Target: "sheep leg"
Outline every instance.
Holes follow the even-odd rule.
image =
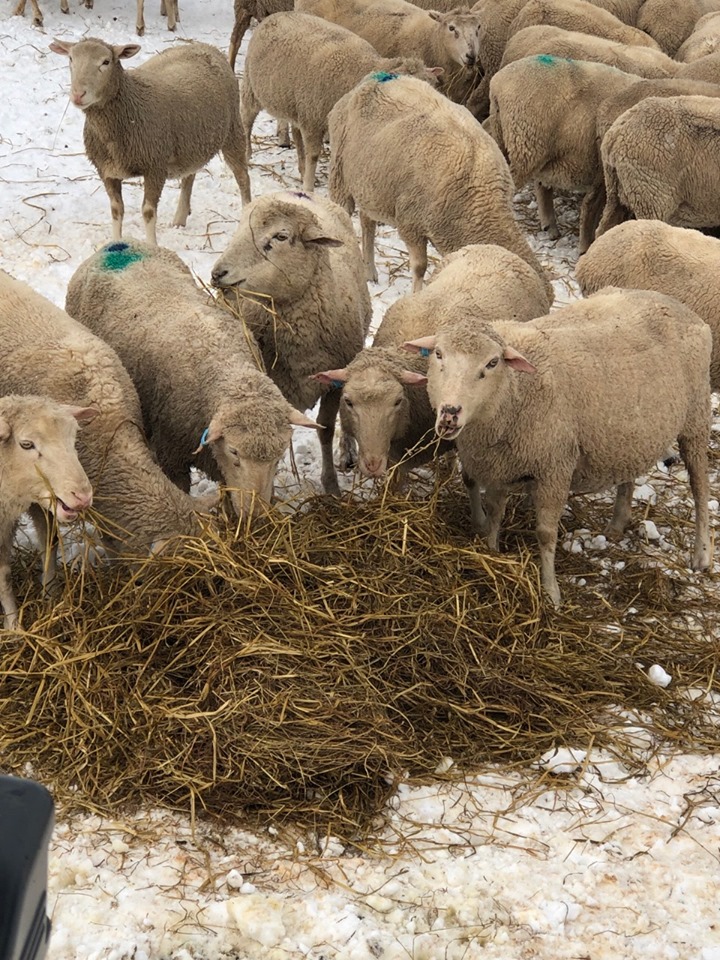
[[[568,496],[559,494],[559,484],[549,486],[538,483],[532,493],[536,512],[536,535],[539,544],[542,586],[556,607],[560,604],[561,596],[555,572],[555,558],[560,518]],[[569,492],[569,479],[565,490]]]
[[[479,485],[463,468],[462,473],[462,479],[469,497],[472,530],[476,533],[483,536],[486,535],[488,524],[487,516],[484,508],[482,494]]]
[[[246,159],[249,160],[252,153],[252,145],[251,136],[254,123],[261,109],[261,105],[255,96],[246,75],[241,82],[240,87],[240,118],[244,136],[246,143]]]
[[[31,6],[33,13],[33,24],[39,27],[43,27],[43,16],[38,3],[38,0],[30,0]],[[17,15],[24,15],[26,0],[20,0],[14,12]]]
[[[0,607],[4,613],[3,623],[5,629],[14,629],[18,626],[17,601],[11,584],[11,545],[14,525],[3,525],[0,534]]]
[[[65,14],[69,14],[69,5],[68,0],[61,0],[61,12]],[[89,0],[90,4],[90,8],[92,8],[92,0]],[[88,0],[86,0],[87,5]]]
[[[606,200],[604,210],[595,234],[595,240],[613,227],[627,220],[628,212],[619,199],[619,186],[616,169],[609,164],[605,164],[604,168],[605,180]]]
[[[165,182],[165,175],[156,173],[144,177],[144,191],[142,211],[146,232],[146,242],[157,247],[156,227],[157,223],[157,209],[159,201]]]
[[[375,252],[374,245],[376,225],[375,221],[367,217],[364,213],[360,212],[360,219],[362,239],[362,252],[366,273],[366,277],[370,282],[378,283],[378,276],[375,261]]]
[[[182,179],[180,194],[173,224],[174,226],[185,227],[187,219],[191,212],[191,194],[195,178],[195,174],[191,174]]]
[[[560,235],[555,214],[552,188],[547,187],[539,182],[535,182],[535,191],[539,218],[541,229],[545,231],[550,239],[558,239]]]
[[[304,183],[305,181],[305,145],[302,130],[296,125],[292,125],[292,134],[297,154],[298,171],[301,179],[303,180],[303,189],[305,189]],[[312,187],[309,191],[312,192]]]
[[[251,191],[247,160],[247,142],[242,124],[238,115],[237,120],[230,132],[222,151],[223,158],[232,172],[240,191],[243,205],[251,201]]]
[[[333,457],[333,441],[336,419],[340,403],[341,393],[340,389],[331,389],[322,396],[316,422],[325,428],[318,432],[321,446],[322,464],[321,478],[323,489],[326,494],[336,494],[340,493]]]
[[[163,16],[167,16],[167,13],[166,0],[161,0],[160,5],[160,15]]]
[[[617,539],[621,538],[631,518],[632,508],[632,500],[634,485],[632,482],[626,482],[618,485],[616,492],[613,515],[605,530],[605,536],[609,539]]]
[[[136,11],[136,32],[138,36],[143,36],[145,31],[144,14],[144,0],[137,0]]]
[[[28,511],[36,531],[37,536],[43,552],[43,562],[41,576],[41,583],[44,595],[49,595],[57,581],[57,558],[56,554],[57,538],[50,523],[47,512],[37,504],[32,504]]]
[[[496,488],[487,488],[485,494],[485,503],[487,511],[486,537],[489,548],[494,551],[499,551],[499,534],[506,507],[508,497],[505,492]]]
[[[112,224],[112,238],[116,241],[120,240],[122,236],[122,229],[124,213],[124,206],[122,196],[122,181],[118,179],[108,178],[104,178],[103,183],[110,201]]]
[[[167,26],[169,31],[175,31],[177,22],[179,18],[178,4],[177,0],[167,0],[167,4],[165,4],[165,0],[161,0],[161,15],[165,15],[162,9],[162,7],[166,5],[167,11],[167,19],[168,21]]]
[[[604,181],[595,185],[584,197],[581,205],[580,214],[579,237],[579,251],[580,255],[584,254],[589,248],[593,241],[606,201],[605,186]]]
[[[304,129],[302,132],[305,150],[305,169],[303,179],[303,189],[305,192],[312,193],[315,186],[316,172],[317,166],[322,149],[323,137],[323,131],[315,129],[310,131]]]
[[[229,63],[234,71],[237,57],[244,35],[250,25],[251,17],[249,10],[245,8],[243,0],[235,0],[235,16],[233,28],[231,34],[229,50]]]
[[[13,15],[18,16],[23,16],[25,11],[26,5],[27,0],[19,0],[13,12]]]
[[[709,495],[708,462],[708,443],[707,428],[703,434],[678,437],[680,454],[687,469],[695,508],[695,539],[692,563],[692,569],[698,571],[706,570],[710,566],[712,558],[708,503]]]
[[[411,272],[413,280],[412,293],[422,290],[424,276],[426,272],[428,263],[427,254],[427,242],[425,238],[409,240],[407,237],[403,237],[408,250]]]
[[[292,144],[290,137],[289,123],[283,120],[278,120],[276,127],[276,136],[278,144],[281,148],[290,148]]]

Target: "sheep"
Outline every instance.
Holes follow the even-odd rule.
[[[578,61],[542,55],[521,59],[504,67],[493,77],[490,86],[490,115],[485,128],[496,140],[507,159],[516,189],[534,179],[541,228],[554,238],[559,236],[553,205],[553,189],[587,192],[588,202],[582,203],[580,219],[580,252],[586,250],[592,240],[599,215],[596,204],[589,203],[593,189],[602,179],[602,168],[596,136],[596,121],[598,110],[606,98],[635,84],[638,78],[601,63]]]
[[[645,0],[637,15],[636,26],[655,39],[661,49],[673,58],[678,50],[691,33],[697,21],[706,12],[696,0]]]
[[[679,69],[679,65],[659,50],[617,43],[602,38],[549,26],[534,26],[525,28],[510,38],[506,46],[502,61],[502,66],[525,57],[542,54],[608,64],[626,72],[635,74],[641,77],[666,77],[675,76]]]
[[[676,75],[679,78],[688,79],[692,79],[709,83],[720,83],[720,51],[685,64],[681,64]]]
[[[101,412],[78,436],[78,456],[93,488],[94,500],[107,524],[107,547],[118,552],[135,553],[158,547],[171,536],[198,533],[197,502],[178,489],[160,470],[145,441],[140,403],[129,376],[114,350],[75,320],[25,284],[0,271],[0,337],[3,343],[3,362],[0,366],[0,393],[35,393],[49,396],[59,402],[93,406]]]
[[[585,0],[528,0],[511,24],[509,37],[527,27],[541,25],[555,26],[563,29],[600,37],[616,42],[628,45],[644,46],[659,50],[657,43],[644,32],[626,24],[610,13]]]
[[[135,242],[109,244],[83,262],[70,279],[65,310],[117,350],[137,389],[151,445],[163,470],[182,490],[189,491],[193,451],[201,456],[196,465],[214,480],[223,480],[230,490],[233,507],[239,517],[258,514],[262,501],[270,503],[277,461],[288,451],[292,424],[315,427],[315,422],[291,407],[275,385],[257,365],[255,345],[200,291],[182,260],[171,251]]]
[[[467,246],[447,257],[428,285],[419,292],[402,298],[391,305],[377,331],[371,348],[366,348],[345,368],[319,372],[314,378],[326,383],[344,383],[339,417],[345,434],[357,440],[359,471],[366,476],[379,477],[385,474],[389,464],[399,464],[396,483],[402,488],[408,471],[452,446],[444,441],[429,443],[435,423],[424,386],[427,363],[423,357],[410,357],[402,348],[402,342],[434,332],[438,315],[451,316],[456,309],[469,309],[476,317],[525,321],[546,314],[551,305],[545,286],[535,271],[524,261],[504,248],[489,244]]]
[[[161,0],[160,14],[168,17],[168,30],[175,31],[176,23],[179,19],[178,0]],[[144,19],[144,0],[137,0],[136,31],[141,37],[144,33],[145,28]],[[43,26],[43,16],[39,6],[38,0],[30,0],[33,16],[33,24],[39,27]],[[14,11],[14,15],[24,15],[27,0],[19,0]],[[65,14],[69,14],[69,5],[68,0],[60,0],[61,12]],[[85,8],[92,9],[94,5],[94,0],[84,0]]]
[[[720,391],[720,286],[718,274],[720,259],[720,241],[703,235],[698,231],[672,226],[657,220],[636,220],[618,225],[598,239],[578,264],[577,277],[583,295],[587,296],[608,285],[657,291],[675,298],[692,310],[710,326],[713,337],[713,348],[710,369],[710,383],[713,390]]]
[[[559,521],[570,492],[590,494],[618,484],[614,511],[606,535],[621,536],[630,518],[634,479],[657,461],[676,437],[689,474],[695,505],[695,540],[692,569],[705,570],[711,563],[708,498],[709,488],[707,454],[710,431],[710,394],[708,378],[711,348],[711,330],[696,314],[674,299],[653,292],[610,288],[530,323],[478,323],[472,312],[456,313],[432,336],[409,342],[408,350],[431,350],[427,390],[436,414],[436,433],[444,439],[454,439],[469,486],[473,522],[495,550],[508,493],[520,486],[530,489],[535,508],[543,587],[555,605],[561,601],[554,560]],[[479,485],[485,486],[486,518],[480,505]]]
[[[85,114],[84,139],[86,153],[102,180],[110,200],[113,240],[121,240],[123,219],[122,180],[140,174],[144,179],[143,215],[148,243],[156,244],[156,209],[167,177],[180,177],[181,187],[174,225],[184,226],[190,211],[191,194],[196,172],[221,150],[239,186],[244,203],[251,199],[243,130],[239,118],[239,94],[234,74],[220,51],[207,44],[195,42],[166,50],[150,58],[135,70],[125,71],[120,61],[135,56],[141,48],[137,44],[111,45],[93,37],[74,43],[55,39],[49,46],[54,53],[70,57],[71,99]]]
[[[336,102],[370,72],[377,71],[408,73],[434,82],[439,68],[428,68],[420,59],[382,58],[368,42],[345,28],[305,13],[291,12],[275,14],[264,20],[253,32],[245,60],[245,70],[240,92],[240,111],[250,150],[251,131],[257,115],[262,108],[272,115],[292,123],[298,151],[298,163],[304,191],[310,192],[314,190],[316,168],[326,132],[328,114]],[[273,65],[279,61],[284,65],[282,71],[273,70]]]
[[[676,53],[676,59],[681,62],[689,63],[716,52],[720,47],[720,13],[712,12],[702,17],[697,23],[693,31]]]
[[[260,23],[267,17],[275,13],[292,11],[294,7],[294,0],[234,0],[234,22],[229,45],[229,62],[234,72],[237,57],[244,35],[253,19]]]
[[[60,522],[70,522],[92,504],[92,487],[77,457],[75,443],[79,423],[89,423],[99,411],[89,407],[63,405],[41,395],[8,395],[0,398],[0,605],[5,629],[14,629],[18,623],[18,607],[11,583],[10,559],[14,529],[20,516],[33,505],[52,511]]]
[[[371,320],[371,303],[363,272],[363,263],[349,216],[335,204],[319,196],[311,197],[301,193],[282,192],[264,195],[247,206],[231,242],[212,268],[212,284],[224,291],[235,287],[242,295],[237,297],[237,308],[248,329],[256,337],[269,375],[292,406],[304,411],[320,400],[317,422],[324,428],[320,433],[323,490],[331,494],[340,492],[331,448],[341,391],[323,386],[309,377],[319,368],[340,366],[350,361],[362,347]]]
[[[444,13],[423,10],[404,0],[296,0],[296,10],[316,15],[350,29],[367,41],[384,57],[413,57],[421,59],[428,67],[440,67],[444,73],[443,86],[458,87],[459,92],[453,91],[455,100],[464,95],[468,84],[474,79],[459,71],[459,67],[475,69],[478,60],[480,45],[480,14],[459,7]]]
[[[659,219],[678,226],[707,227],[720,224],[720,181],[717,174],[717,155],[720,148],[720,103],[716,98],[701,96],[680,96],[667,99],[652,97],[642,100],[619,117],[604,136],[601,147],[607,202],[595,236],[601,235],[631,214],[637,219]]]
[[[336,104],[329,117],[331,151],[329,190],[331,198],[349,210],[359,207],[367,277],[375,280],[374,235],[376,221],[394,225],[408,248],[414,291],[420,290],[427,265],[427,240],[431,241],[443,256],[471,243],[496,243],[519,255],[544,278],[550,297],[553,292],[542,268],[514,219],[512,208],[513,183],[499,148],[463,107],[454,104],[419,79],[382,74],[369,76]]]

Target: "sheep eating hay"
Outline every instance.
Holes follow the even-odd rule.
[[[172,48],[152,57],[135,70],[124,71],[121,61],[135,56],[141,48],[135,44],[111,45],[93,37],[74,43],[55,39],[50,45],[51,51],[70,58],[71,99],[86,115],[83,134],[86,153],[101,177],[110,201],[113,239],[121,239],[123,218],[122,181],[132,176],[144,177],[143,215],[148,243],[156,244],[156,210],[166,179],[181,178],[181,190],[173,225],[185,226],[190,210],[191,193],[196,173],[221,150],[239,186],[243,202],[250,201],[250,185],[245,152],[245,140],[239,116],[239,94],[234,74],[223,54],[212,45],[197,42]]]

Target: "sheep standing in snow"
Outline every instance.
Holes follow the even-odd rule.
[[[509,37],[527,27],[544,25],[557,27],[607,39],[615,42],[659,49],[658,45],[649,35],[638,29],[624,23],[611,13],[596,6],[586,0],[528,0],[511,25]]]
[[[717,270],[720,259],[720,240],[705,236],[698,231],[672,226],[660,221],[643,219],[618,225],[598,239],[577,266],[577,278],[583,294],[587,296],[608,285],[656,291],[675,298],[691,309],[710,326],[713,337],[713,349],[710,370],[710,382],[713,390],[720,391],[720,275]]]
[[[70,58],[71,100],[85,113],[84,142],[87,155],[100,175],[110,200],[113,240],[121,239],[123,218],[122,181],[132,176],[144,177],[143,215],[148,243],[156,244],[157,205],[167,178],[181,178],[181,190],[173,225],[185,226],[190,210],[191,193],[196,173],[221,150],[237,182],[244,202],[251,198],[243,129],[239,117],[239,95],[234,73],[220,51],[210,45],[196,42],[168,49],[152,57],[135,70],[124,71],[121,61],[136,55],[141,48],[136,44],[112,45],[90,37],[76,43],[54,40],[49,49]]]
[[[292,12],[276,14],[265,19],[254,31],[248,47],[240,93],[241,117],[248,141],[248,152],[253,124],[261,108],[275,117],[292,123],[298,151],[298,163],[304,190],[310,192],[314,189],[316,168],[327,128],[327,118],[334,104],[366,75],[373,71],[408,73],[434,82],[436,72],[442,72],[440,68],[429,68],[419,59],[381,57],[369,43],[345,28],[305,13]],[[281,71],[273,68],[278,61],[284,65]]]
[[[295,0],[234,0],[234,22],[229,45],[229,62],[234,72],[237,56],[244,36],[253,18],[260,24],[266,17],[279,12],[287,12],[293,10]]]
[[[70,522],[92,503],[92,488],[74,450],[78,424],[91,421],[98,411],[91,408],[67,406],[44,397],[11,395],[0,397],[0,606],[3,612],[5,630],[18,626],[17,603],[11,584],[10,558],[14,530],[20,515],[34,505],[43,510],[52,510],[60,522]]]
[[[544,277],[544,272],[514,218],[512,206],[513,186],[508,168],[497,145],[464,108],[452,103],[425,83],[412,77],[372,75],[337,102],[329,118],[331,150],[329,189],[331,198],[351,212],[357,205],[362,229],[363,254],[369,279],[377,280],[374,258],[375,222],[392,224],[408,247],[414,292],[420,289],[427,266],[427,243],[429,239],[443,256],[472,243],[495,243],[517,254]]]
[[[244,209],[240,224],[225,253],[218,260],[212,270],[212,282],[221,289],[238,289],[237,307],[247,327],[258,342],[268,373],[290,404],[303,411],[313,407],[320,398],[317,422],[324,428],[320,433],[323,490],[331,494],[339,491],[332,450],[333,435],[340,398],[339,388],[328,388],[309,378],[317,369],[346,365],[362,348],[371,318],[371,306],[361,256],[348,214],[328,200],[299,193],[283,192],[261,196]]]
[[[261,501],[270,503],[276,466],[290,444],[291,425],[316,426],[308,417],[292,408],[266,374],[257,365],[255,345],[198,289],[187,266],[173,252],[137,243],[108,245],[82,263],[70,280],[65,309],[115,349],[137,388],[151,445],[163,470],[180,488],[188,492],[194,452],[201,440],[200,456],[195,464],[213,479],[223,481],[230,489],[233,506],[239,517],[258,512]]]
[[[709,490],[707,456],[710,424],[709,368],[712,342],[709,326],[680,302],[650,291],[608,289],[531,323],[479,324],[471,313],[459,314],[443,325],[436,336],[411,341],[409,349],[430,351],[428,394],[437,413],[436,428],[439,437],[455,440],[465,474],[470,479],[471,513],[495,550],[508,494],[519,487],[530,488],[536,512],[536,530],[540,551],[542,585],[556,604],[561,599],[554,564],[559,521],[570,492],[593,493],[618,484],[614,513],[606,533],[620,536],[629,522],[635,478],[658,460],[676,438],[689,474],[695,505],[695,540],[692,568],[704,571],[711,562],[708,499]],[[486,521],[480,503],[479,484],[485,487]]]
[[[706,227],[720,224],[720,177],[718,173],[717,156],[720,149],[720,99],[700,96],[682,96],[665,99],[653,97],[642,100],[619,117],[606,133],[601,146],[607,201],[597,232],[598,237],[631,214],[638,219],[659,219],[678,226]]]
[[[451,317],[456,310],[469,310],[478,318],[526,321],[545,314],[551,305],[545,286],[536,272],[524,261],[502,247],[486,244],[467,246],[449,256],[421,292],[401,298],[389,307],[375,335],[372,347],[365,349],[345,368],[319,372],[315,377],[323,382],[345,384],[339,411],[344,433],[357,441],[359,469],[365,476],[378,477],[384,475],[389,465],[400,464],[397,476],[398,485],[403,486],[406,473],[452,445],[433,438],[434,418],[425,389],[427,362],[423,357],[410,357],[402,347],[403,342],[435,332],[439,316]]]
[[[95,505],[108,523],[108,546],[133,552],[145,551],[174,535],[197,533],[198,526],[194,500],[179,490],[159,468],[146,444],[139,399],[130,379],[116,353],[90,331],[26,285],[0,272],[0,337],[3,343],[3,362],[0,366],[0,393],[40,393],[67,404],[91,405],[101,412],[78,436],[77,443],[79,458],[92,485]]]
[[[167,16],[168,30],[174,31],[179,17],[178,0],[161,0],[160,9],[161,16]],[[144,15],[144,0],[136,0],[136,31],[139,36],[143,35],[145,30]],[[38,27],[43,27],[43,16],[39,6],[38,0],[30,0],[33,16],[33,23]],[[19,0],[13,14],[17,15],[24,15],[27,0]],[[60,0],[61,13],[68,14],[70,10],[68,0]],[[84,4],[87,9],[92,9],[94,5],[94,0],[84,0]]]
[[[553,190],[580,191],[587,195],[580,212],[580,253],[584,252],[592,241],[597,223],[602,212],[602,198],[592,192],[602,181],[602,166],[596,134],[598,110],[608,97],[633,85],[638,78],[603,64],[540,55],[519,60],[504,67],[493,77],[490,87],[490,115],[485,127],[497,142],[508,160],[511,175],[517,189],[534,180],[541,228],[554,238],[559,236],[553,203]]]

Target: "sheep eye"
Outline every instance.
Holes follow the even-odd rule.
[[[104,59],[106,60],[103,60],[101,65],[103,66],[107,66],[110,64],[110,60],[108,59]]]
[[[402,397],[398,397],[395,402],[394,405],[396,407],[400,405],[401,405],[403,399]]]
[[[232,447],[228,447],[228,451],[229,455],[233,457],[237,457],[238,453],[237,449]]]
[[[275,234],[273,239],[277,239],[279,242],[283,242],[288,240],[288,238],[289,238],[287,233],[279,233]]]
[[[441,350],[437,349],[435,351],[435,355],[438,360],[441,360],[442,358],[442,354]]]
[[[29,440],[24,440],[19,442],[20,447],[25,450],[30,450],[35,449],[35,443]]]
[[[495,357],[488,362],[486,366],[489,369],[495,368],[499,362],[499,358]]]
[[[270,240],[263,245],[263,252],[267,253],[268,252],[272,249],[272,244]]]
[[[449,30],[453,33],[457,33],[457,30],[455,26],[453,25],[449,25]]]
[[[345,397],[344,395],[343,400],[347,407],[348,407],[352,409],[353,408],[353,404],[351,400],[346,396]]]

